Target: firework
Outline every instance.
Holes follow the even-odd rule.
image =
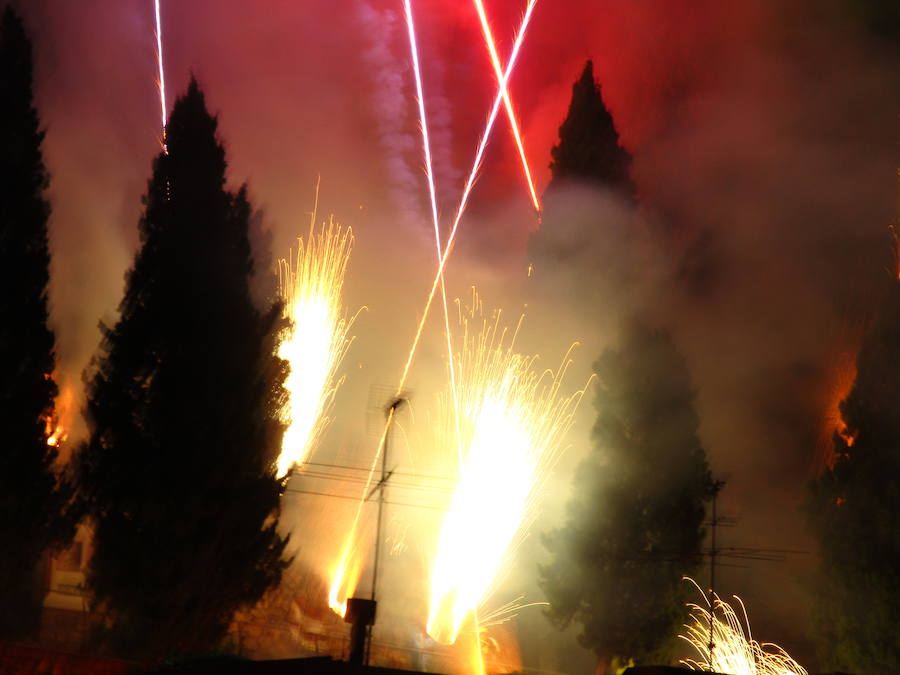
[[[160,4],[160,0],[155,0],[155,24],[156,28],[155,33],[158,70],[157,85],[159,94],[161,113],[161,123],[162,135],[161,142],[163,150],[167,155],[166,137],[167,115],[165,84],[163,52],[162,31]]]
[[[464,212],[481,163],[486,146],[511,74],[514,68],[522,42],[537,0],[530,0],[515,39],[513,49],[488,118],[485,128],[478,146],[473,164],[465,184],[463,192],[446,245],[443,250],[436,274],[417,328],[401,378],[401,383],[405,383],[437,288],[443,276],[444,269],[454,244],[460,221]]]
[[[435,639],[448,645],[455,641],[464,622],[473,615],[488,592],[512,543],[527,521],[543,480],[558,454],[583,390],[568,398],[560,395],[561,382],[568,362],[568,355],[557,373],[536,371],[535,356],[524,356],[515,351],[516,332],[501,326],[499,311],[491,322],[482,318],[478,298],[462,320],[461,347],[457,355],[459,411],[463,455],[458,474],[458,482],[449,511],[443,523],[431,572],[430,605],[427,632]],[[455,446],[454,434],[441,432],[451,424],[434,426],[440,437],[435,441],[438,451]]]
[[[530,0],[515,39],[514,45],[476,153],[472,168],[465,184],[463,192],[446,245],[441,251],[439,264],[413,339],[397,388],[397,396],[403,392],[436,291],[443,278],[444,270],[455,240],[459,224],[466,207],[502,98],[515,65],[535,5],[537,0]],[[337,611],[346,606],[345,599],[354,590],[355,584],[350,582],[346,572],[356,566],[349,560],[356,552],[355,542],[365,498],[369,494],[382,449],[393,418],[393,410],[390,410],[372,461],[369,477],[361,495],[354,522],[341,549],[340,555],[333,567],[333,574],[329,592],[329,605]]]
[[[296,256],[279,262],[279,286],[290,325],[279,347],[279,356],[290,363],[290,372],[285,383],[289,396],[286,430],[277,466],[278,476],[285,476],[294,466],[303,464],[328,422],[328,415],[335,393],[341,382],[335,376],[352,339],[347,335],[353,320],[346,317],[341,302],[344,277],[353,241],[352,231],[337,224],[331,219],[317,231],[314,212],[311,218],[310,228],[306,241],[299,237]]]
[[[535,189],[518,124],[512,105],[508,90],[503,86],[502,93],[503,101],[513,136],[520,158],[524,174],[534,208],[537,212],[541,211],[540,202]],[[474,0],[486,45],[498,84],[502,84],[503,76],[503,71],[482,0]]]
[[[780,647],[771,643],[760,643],[752,638],[745,606],[739,597],[735,596],[743,615],[743,624],[732,606],[713,594],[713,603],[705,608],[695,604],[689,604],[690,622],[685,625],[685,634],[678,636],[691,644],[699,655],[699,660],[686,659],[681,662],[691,670],[712,671],[733,675],[807,675],[807,671],[795,661]]]

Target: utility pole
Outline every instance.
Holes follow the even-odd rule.
[[[720,491],[724,485],[724,481],[719,480],[714,483],[714,490],[712,500],[711,535],[711,547],[709,552],[710,560],[710,582],[707,597],[709,605],[709,631],[708,654],[708,665],[711,673],[713,669],[715,607],[715,583],[716,557],[718,553],[716,542],[716,533],[719,522],[717,514],[717,498]]]
[[[371,593],[371,600],[374,606],[376,599],[376,593],[382,534],[383,516],[385,501],[385,490],[389,479],[392,473],[387,471],[387,466],[390,428],[397,410],[407,399],[398,396],[391,402],[386,411],[388,429],[385,435],[382,451],[382,457],[381,476],[379,481],[370,493],[369,498],[374,494],[375,490],[379,490],[379,498],[377,514],[375,541],[375,547],[373,567]],[[372,629],[370,625],[364,664],[369,665],[371,647]]]

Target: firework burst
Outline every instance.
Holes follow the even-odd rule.
[[[461,318],[461,346],[457,355],[458,378],[457,386],[462,452],[457,485],[448,514],[443,522],[431,574],[430,608],[426,631],[435,639],[446,644],[454,643],[464,622],[473,615],[489,590],[517,534],[527,523],[544,478],[555,461],[584,390],[569,397],[560,396],[560,388],[568,362],[568,353],[557,372],[536,370],[536,357],[519,354],[514,350],[518,324],[513,331],[502,325],[499,311],[491,321],[483,318],[477,295],[471,308]],[[446,423],[436,425],[435,448],[449,452],[456,448],[452,406],[446,401],[441,407]]]
[[[686,659],[681,662],[691,670],[712,671],[733,675],[808,675],[806,670],[801,666],[780,647],[771,643],[760,643],[752,638],[745,606],[740,598],[735,597],[743,615],[743,623],[731,605],[714,595],[711,606],[704,607],[689,603],[690,622],[684,626],[685,634],[679,636],[692,645],[699,655],[699,659]],[[695,585],[694,580],[686,579]]]
[[[337,371],[352,340],[348,333],[354,319],[346,317],[341,300],[344,278],[353,242],[352,229],[339,226],[332,218],[317,231],[314,212],[307,239],[299,238],[296,255],[279,261],[279,287],[285,306],[284,313],[291,323],[277,353],[290,364],[290,373],[285,384],[289,394],[286,430],[277,466],[278,476],[286,476],[292,468],[305,462],[329,421],[328,415],[335,394],[343,379],[337,379]]]

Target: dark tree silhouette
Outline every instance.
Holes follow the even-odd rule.
[[[687,365],[667,333],[652,331],[640,325],[631,326],[619,350],[606,350],[594,366],[599,380],[596,401],[598,417],[593,431],[595,450],[578,468],[565,525],[544,537],[553,561],[541,570],[541,583],[550,603],[548,618],[561,628],[574,621],[581,626],[580,644],[593,650],[602,661],[634,659],[638,663],[665,663],[684,616],[683,603],[689,591],[681,576],[693,573],[702,560],[705,505],[715,491],[703,449],[697,435],[698,423]]]
[[[0,156],[0,325],[0,539],[3,551],[0,555],[0,637],[22,637],[33,633],[39,624],[42,589],[37,567],[44,551],[62,545],[73,535],[72,520],[68,512],[69,488],[54,473],[56,449],[47,445],[47,420],[52,418],[57,386],[52,378],[55,362],[53,333],[47,328],[47,294],[49,256],[47,230],[49,207],[42,194],[49,183],[41,152],[43,136],[33,103],[32,82],[32,47],[20,19],[10,8],[3,9],[0,19],[0,127],[4,138]]]
[[[834,435],[836,462],[813,483],[809,507],[810,521],[818,541],[821,556],[814,600],[814,629],[820,658],[825,666],[860,673],[900,672],[900,604],[900,519],[900,482],[900,282],[895,282],[884,304],[880,319],[865,341],[857,360],[857,378],[851,391],[839,408],[846,428]]]
[[[262,315],[252,306],[247,284],[252,268],[248,232],[250,209],[244,189],[235,195],[224,189],[226,161],[198,83],[192,81],[186,94],[175,103],[167,131],[168,152],[156,157],[140,226],[141,248],[130,271],[117,325],[107,328],[88,388],[87,418],[92,437],[80,454],[80,476],[87,506],[95,527],[95,549],[87,579],[97,608],[108,615],[108,631],[97,636],[119,653],[147,658],[197,653],[217,646],[235,610],[256,601],[281,578],[285,540],[276,532],[281,488],[273,469],[283,433],[281,416],[286,394],[283,383],[288,365],[275,356],[280,320],[279,306]]]
[[[594,76],[592,61],[588,60],[581,75],[573,86],[572,97],[567,116],[559,130],[559,143],[551,150],[552,160],[550,167],[552,174],[551,189],[556,185],[568,181],[594,184],[621,190],[629,195],[632,191],[629,175],[630,155],[620,145],[619,136],[612,117],[603,102],[600,87]]]

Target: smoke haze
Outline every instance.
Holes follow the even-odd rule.
[[[740,522],[722,535],[724,545],[807,550],[785,562],[725,569],[719,590],[745,598],[759,638],[777,642],[810,667],[815,659],[804,632],[806,599],[799,579],[815,558],[799,511],[821,451],[822,425],[841,355],[854,349],[883,285],[894,273],[889,227],[896,223],[897,51],[852,19],[866,3],[577,0],[539,2],[510,87],[539,191],[549,183],[548,161],[578,73],[590,57],[624,145],[632,155],[639,208],[611,194],[567,187],[568,225],[548,235],[572,249],[564,258],[529,260],[526,243],[537,227],[502,110],[447,272],[449,295],[463,298],[476,283],[489,307],[503,307],[511,319],[528,306],[519,345],[553,368],[572,341],[580,341],[568,382],[572,391],[584,385],[594,359],[615,341],[620,322],[636,316],[671,329],[692,370],[703,438],[714,472],[728,481],[721,507]],[[307,228],[320,175],[319,211],[353,227],[356,240],[345,289],[350,313],[361,307],[332,423],[319,460],[368,465],[385,403],[392,393],[436,266],[401,3],[382,0],[331,1],[164,1],[162,5],[169,107],[195,72],[219,121],[233,187],[248,181],[254,207],[264,212],[255,241],[271,241],[272,257],[282,257]],[[81,394],[80,378],[99,342],[98,321],[113,322],[137,241],[137,225],[152,158],[159,150],[152,3],[139,0],[96,0],[86,3],[25,0],[18,3],[36,45],[36,100],[47,134],[43,149],[51,177],[51,312],[62,384]],[[421,0],[415,4],[441,214],[447,229],[493,98],[493,77],[474,12],[467,3]],[[519,616],[524,665],[576,673],[591,668],[590,654],[578,652],[569,634],[555,642],[538,608]],[[551,529],[562,515],[574,467],[589,449],[594,399],[589,392],[531,532]],[[350,521],[353,503],[305,496],[287,512],[298,523],[296,541],[310,565],[327,575],[334,551],[315,544],[315,508]],[[414,411],[426,407],[445,376],[437,305],[409,382]],[[535,566],[545,554],[537,536],[527,537],[495,597],[540,600]],[[501,56],[507,55],[525,3],[502,0],[488,5]],[[71,421],[75,438],[86,431],[76,414]]]

